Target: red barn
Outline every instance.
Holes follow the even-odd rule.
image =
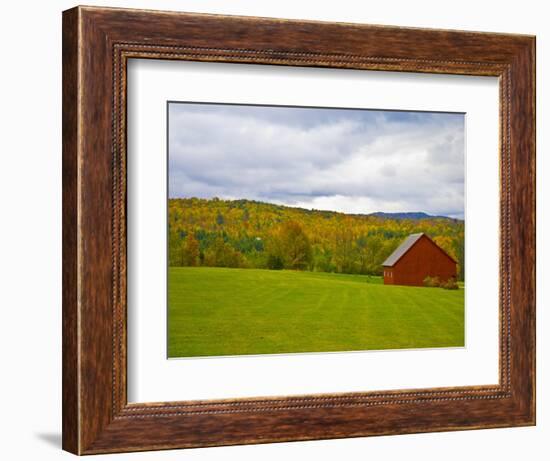
[[[438,276],[441,281],[446,281],[457,276],[457,262],[429,237],[425,233],[410,234],[401,244],[383,263],[384,284],[418,286],[422,286],[424,280],[427,276],[434,277]]]

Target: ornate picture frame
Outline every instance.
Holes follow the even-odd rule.
[[[531,36],[349,24],[88,7],[76,7],[63,13],[63,449],[76,454],[87,454],[423,432],[534,425],[535,421],[535,38]],[[500,96],[500,282],[499,385],[248,398],[147,403],[127,403],[127,289],[126,206],[127,64],[129,59],[154,59],[350,69],[498,77]]]

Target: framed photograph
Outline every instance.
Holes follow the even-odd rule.
[[[77,7],[63,13],[63,449],[76,454],[86,454],[533,425],[535,416],[535,38],[531,36],[88,7]]]

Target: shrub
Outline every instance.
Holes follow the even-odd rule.
[[[441,284],[439,277],[436,276],[434,277],[427,276],[423,281],[424,286],[427,287],[439,287]]]
[[[268,257],[267,261],[267,265],[268,269],[275,270],[282,270],[284,267],[284,262],[281,257],[271,254]]]
[[[457,290],[459,287],[457,282],[455,278],[449,278],[446,282],[442,282],[440,286],[445,289],[452,290]]]

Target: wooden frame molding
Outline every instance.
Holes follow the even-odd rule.
[[[78,454],[85,454],[406,433],[533,425],[535,416],[535,38],[530,36],[417,29],[393,27],[86,7],[79,7],[63,12],[63,449]],[[284,397],[129,404],[126,397],[126,74],[128,58],[207,61],[452,74],[498,76],[500,83],[500,348],[499,352],[500,380],[498,385]]]

